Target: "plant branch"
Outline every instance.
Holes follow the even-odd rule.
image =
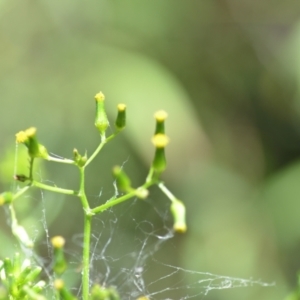
[[[82,293],[82,299],[86,300],[89,299],[89,288],[90,284],[89,283],[90,253],[90,246],[91,226],[92,216],[90,215],[85,214],[84,221],[84,231],[83,252],[83,264],[82,285],[83,288]]]
[[[176,198],[169,190],[164,184],[165,183],[161,182],[158,185],[158,186],[167,197],[173,202],[177,199]]]
[[[59,158],[53,157],[49,155],[47,158],[48,161],[51,161],[61,163],[70,164],[75,165],[75,162],[73,160],[62,158],[63,159]]]
[[[24,187],[15,194],[13,196],[13,201],[19,197],[27,191],[31,186],[32,185],[28,185]]]
[[[106,143],[114,138],[115,138],[115,136],[120,132],[116,132],[109,136],[110,137],[105,138],[105,136],[102,136],[101,142],[100,143],[96,150],[94,152],[88,159],[85,164],[85,167],[90,164],[92,160],[96,157]]]
[[[32,181],[32,186],[38,187],[42,189],[51,191],[64,194],[70,195],[74,195],[78,196],[78,192],[74,190],[65,189],[54,186],[47,185],[36,181]]]
[[[140,189],[146,189],[151,186],[157,183],[158,182],[153,181],[149,181],[144,184],[139,188],[132,191],[128,193],[113,200],[108,201],[105,203],[95,208],[91,209],[91,213],[97,214],[102,212],[109,208],[114,206],[127,200],[137,195],[137,190]]]

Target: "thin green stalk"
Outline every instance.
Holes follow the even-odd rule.
[[[103,139],[97,148],[94,152],[89,158],[86,162],[85,165],[85,167],[94,159],[106,143],[107,141],[107,139]]]
[[[84,300],[88,300],[89,296],[89,281],[90,261],[90,246],[91,226],[92,216],[87,214],[85,214],[84,221],[84,231],[83,252],[83,263],[82,284],[82,299]]]
[[[15,194],[13,196],[13,201],[19,197],[28,190],[31,186],[31,185],[31,184],[24,187]]]
[[[71,195],[77,195],[78,197],[78,192],[73,190],[65,189],[54,186],[47,185],[36,181],[32,181],[32,186],[38,187],[42,189],[51,191],[64,194]]]
[[[158,186],[162,191],[172,202],[176,201],[176,198],[169,190],[164,184],[165,183],[161,182],[158,185]]]
[[[100,151],[106,143],[114,138],[115,138],[115,136],[120,132],[116,132],[114,133],[107,138],[103,137],[102,138],[102,139],[99,145],[92,155],[89,157],[85,164],[85,167],[90,164],[93,159],[97,156]]]
[[[91,213],[96,214],[100,213],[105,210],[116,205],[125,201],[135,196],[136,196],[136,190],[133,190],[133,191],[126,194],[113,200],[107,202],[95,208],[91,209]],[[150,181],[148,182],[147,182],[139,188],[144,188],[146,189],[151,186],[157,183],[154,181]]]
[[[82,205],[87,214],[88,213],[90,209],[89,205],[85,192],[85,172],[84,174],[85,169],[86,168],[83,167],[79,168],[80,174],[80,185],[79,196],[81,200]]]
[[[29,178],[31,182],[33,179],[33,168],[34,158],[30,158],[30,162],[29,173]]]
[[[147,176],[146,181],[146,182],[150,182],[152,180],[154,173],[154,169],[155,168],[151,167]]]
[[[89,296],[89,286],[90,258],[90,246],[91,226],[92,216],[88,201],[85,192],[85,167],[79,167],[80,175],[80,186],[79,195],[83,207],[85,212],[84,217],[84,229],[83,252],[83,259],[82,264],[83,262],[82,283],[82,300],[88,300]]]
[[[63,158],[62,159],[60,158],[53,157],[49,155],[47,159],[49,161],[57,162],[60,163],[71,164],[75,165],[75,162],[74,161],[69,159]]]

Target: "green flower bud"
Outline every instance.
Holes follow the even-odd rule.
[[[74,300],[76,299],[65,287],[64,281],[61,279],[56,279],[54,282],[54,288],[58,291],[60,298],[60,299],[69,300]]]
[[[101,135],[101,136],[105,136],[105,132],[109,125],[109,123],[105,109],[105,107],[104,103],[105,97],[103,93],[101,92],[100,92],[95,95],[96,105],[96,112],[95,125],[96,127],[99,131]]]
[[[91,298],[92,300],[96,300],[109,299],[109,293],[107,289],[103,287],[98,284],[97,284],[95,285],[94,285],[91,291]]]
[[[65,243],[65,239],[63,237],[59,236],[56,236],[51,239],[51,240],[54,250],[54,260],[53,269],[56,274],[61,274],[66,270],[67,264],[66,260],[65,259],[63,248]]]
[[[28,275],[26,276],[25,281],[27,283],[32,282],[37,278],[40,273],[41,273],[42,269],[42,268],[38,266],[36,267],[30,271]]]
[[[32,269],[31,265],[29,265],[24,268],[23,268],[18,277],[16,281],[17,284],[20,285],[24,285],[26,282],[26,278],[30,273],[32,270]]]
[[[166,168],[165,148],[165,147],[169,142],[169,138],[164,134],[158,133],[152,138],[152,142],[156,148],[154,159],[152,165],[155,171],[160,173],[164,171]]]
[[[84,166],[87,160],[87,155],[85,154],[84,156],[80,155],[77,149],[75,149],[73,150],[74,160],[77,165],[77,166],[82,167]]]
[[[0,206],[8,203],[11,203],[13,199],[13,194],[10,192],[5,192],[1,194],[0,195]]]
[[[125,172],[124,172],[120,166],[115,166],[113,169],[113,175],[116,180],[117,186],[122,190],[126,192],[128,192],[132,191],[131,182],[129,178]]]
[[[124,104],[118,104],[117,109],[118,107],[118,114],[115,122],[115,126],[118,131],[120,131],[125,128],[126,124],[126,105]]]
[[[13,265],[13,270],[14,274],[19,274],[21,269],[21,257],[19,252],[17,252],[14,254]]]
[[[117,292],[114,287],[108,287],[108,288],[100,286],[101,285],[97,284],[93,286],[91,292],[91,300],[120,300],[120,298]]]
[[[174,219],[174,223],[173,228],[175,232],[183,233],[186,232],[187,228],[185,220],[185,216],[186,210],[184,204],[179,200],[177,199],[172,202],[170,209]]]
[[[156,124],[155,135],[158,134],[164,134],[165,132],[165,121],[168,115],[164,110],[160,110],[155,113],[154,116],[156,120]]]
[[[39,293],[43,291],[46,286],[46,282],[41,280],[33,286],[32,289],[35,293]]]
[[[4,259],[3,264],[4,269],[6,277],[6,278],[13,275],[13,264],[10,258],[9,259],[8,257]]]
[[[36,136],[36,128],[32,127],[24,131],[22,131],[16,134],[16,142],[19,143],[23,143],[28,149],[28,153],[30,157],[35,158],[39,157],[41,158],[48,159],[49,156],[46,148],[42,145],[38,143]]]
[[[59,291],[63,289],[64,287],[64,281],[61,279],[56,279],[53,284],[55,289]]]

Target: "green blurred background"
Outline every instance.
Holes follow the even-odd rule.
[[[125,167],[136,186],[143,182],[153,155],[150,139],[154,126],[153,113],[160,108],[168,111],[167,130],[171,142],[167,149],[168,168],[163,177],[173,192],[186,203],[188,228],[186,235],[167,240],[155,255],[159,261],[186,269],[244,278],[260,279],[265,282],[277,282],[273,287],[253,287],[213,291],[203,298],[210,300],[245,299],[282,299],[296,284],[296,274],[300,266],[300,101],[299,95],[300,77],[300,24],[299,3],[295,1],[239,1],[235,0],[185,1],[165,0],[139,1],[28,1],[0,0],[0,156],[0,190],[10,189],[14,167],[15,150],[14,133],[32,126],[37,126],[39,139],[52,153],[71,158],[73,147],[90,155],[100,139],[94,127],[94,95],[100,90],[105,93],[108,113],[113,121],[117,103],[127,103],[129,124],[123,134],[105,148],[88,171],[87,187],[90,198],[94,204],[103,202],[114,193],[110,171],[113,165],[126,162]],[[44,219],[50,236],[61,234],[66,236],[70,257],[74,258],[82,230],[82,212],[77,199],[35,191],[17,202],[19,218],[40,246],[37,250],[40,256],[48,257]],[[168,211],[168,201],[158,190],[152,189],[149,201],[130,204],[97,220],[94,234],[99,238],[103,228],[108,227],[107,238],[114,236],[120,242],[111,249],[121,248],[121,254],[129,243],[135,245],[137,231],[148,233],[172,224]],[[51,184],[77,189],[78,175],[72,167],[46,163],[36,167],[36,177]],[[0,256],[8,255],[18,247],[10,235],[7,216],[3,208],[0,212]],[[196,281],[178,270],[176,279],[184,288],[152,297],[154,299],[177,299],[189,295],[188,283]],[[175,285],[175,278],[171,275],[163,287],[146,286],[161,274],[158,268],[151,271],[151,256],[148,262],[144,262],[146,287],[151,292]],[[113,221],[101,222],[113,215],[121,222],[114,230]],[[133,254],[150,254],[150,250],[129,250]],[[152,228],[143,229],[143,220],[150,220]],[[203,284],[199,283],[192,292],[203,291]],[[104,280],[99,274],[94,276],[94,282]],[[124,268],[121,262],[114,267],[115,271]],[[23,154],[20,148],[18,157],[21,164]],[[100,255],[102,246],[98,245],[99,249],[93,253]]]

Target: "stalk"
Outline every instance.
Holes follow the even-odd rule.
[[[84,300],[88,300],[89,294],[89,279],[90,259],[90,246],[91,226],[92,216],[90,215],[85,214],[84,223],[84,231],[83,252],[83,262],[82,283],[82,289],[83,287],[82,298]]]

